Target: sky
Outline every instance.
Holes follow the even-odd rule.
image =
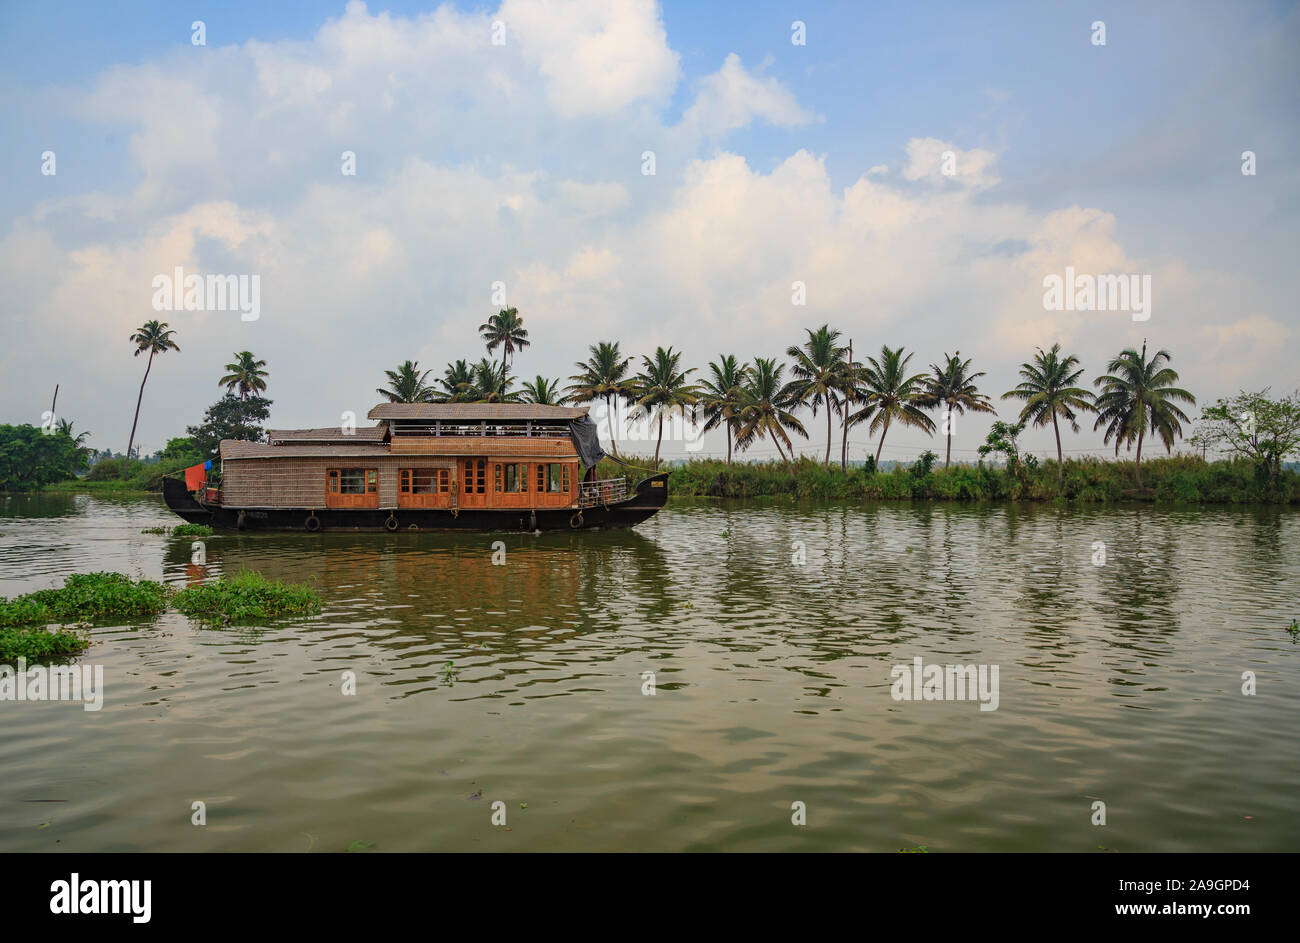
[[[596,341],[615,340],[636,358],[670,344],[699,375],[720,355],[777,356],[825,322],[853,341],[855,358],[903,345],[916,373],[960,350],[1008,420],[1019,408],[1000,398],[1037,347],[1060,342],[1093,377],[1124,347],[1164,348],[1199,405],[1243,389],[1296,389],[1296,250],[1300,242],[1300,14],[1293,3],[654,3],[641,0],[507,0],[497,3],[3,4],[0,17],[0,422],[40,424],[59,383],[58,412],[101,449],[125,450],[145,364],[127,338],[147,319],[166,320],[182,350],[154,358],[135,436],[147,454],[200,420],[233,353],[247,349],[268,362],[272,428],[327,426],[374,406],[385,371],[410,358],[439,375],[449,361],[486,355],[476,327],[505,302],[518,308],[533,342],[514,362],[519,379],[568,377]],[[156,310],[155,278],[178,267],[186,274],[258,276],[261,305],[255,321],[234,310]],[[1044,278],[1075,274],[1150,276],[1149,319],[1121,310],[1053,310],[1044,305]],[[955,420],[953,458],[974,461],[992,417],[968,415]],[[881,458],[910,460],[942,439],[891,428]],[[1088,421],[1063,443],[1072,454],[1112,454]],[[723,454],[721,434],[664,445],[666,456]],[[808,455],[825,450],[825,419],[806,416]],[[861,426],[850,431],[851,459],[876,450]],[[1025,435],[1031,451],[1055,452],[1050,428]],[[773,458],[771,443],[759,442],[746,455]]]

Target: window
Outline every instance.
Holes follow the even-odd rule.
[[[546,468],[546,485],[545,490],[549,493],[567,493],[569,489],[569,466],[561,463],[551,463],[545,466],[539,466],[539,479],[542,468]]]
[[[349,495],[377,494],[377,469],[350,468],[328,469],[328,492],[332,494]]]
[[[527,464],[513,464],[504,465],[504,489],[506,493],[521,493],[527,491]]]
[[[401,494],[448,494],[450,489],[450,470],[446,468],[417,468],[415,469],[401,469],[399,473],[399,489]]]
[[[466,459],[464,463],[464,483],[463,490],[465,494],[486,494],[486,460],[480,459],[476,461],[472,459]]]

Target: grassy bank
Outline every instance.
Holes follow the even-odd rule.
[[[162,491],[162,479],[167,476],[182,477],[184,470],[201,460],[196,456],[186,456],[178,459],[148,463],[133,460],[128,466],[124,459],[104,459],[96,463],[86,475],[44,485],[40,490],[58,492],[123,494],[128,493],[156,493]]]
[[[1065,500],[1082,503],[1102,503],[1129,500],[1217,504],[1300,504],[1300,474],[1284,469],[1271,484],[1266,471],[1245,460],[1205,462],[1189,455],[1146,460],[1141,465],[1142,489],[1137,488],[1133,463],[1092,458],[1065,461],[1063,485],[1058,486],[1056,461],[1043,461],[1035,467],[1022,467],[1017,476],[998,465],[955,465],[949,468],[923,462],[874,473],[865,467],[851,467],[846,474],[836,463],[826,470],[820,462],[805,458],[793,464],[792,470],[780,462],[726,464],[718,460],[699,460],[669,467],[669,495],[738,498],[769,496],[833,500]],[[600,468],[601,476],[641,475],[605,459]],[[647,459],[628,459],[632,464],[650,466]]]

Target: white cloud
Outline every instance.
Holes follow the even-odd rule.
[[[525,60],[536,66],[546,83],[548,103],[563,118],[614,113],[638,101],[665,103],[679,80],[679,56],[668,45],[666,31],[654,0],[505,0],[496,16],[506,24],[506,46],[518,40]]]
[[[682,124],[684,128],[705,135],[714,135],[746,126],[756,117],[780,127],[795,127],[813,121],[813,115],[800,106],[792,93],[776,79],[759,77],[747,71],[735,53],[727,56],[720,70],[702,80],[697,98],[684,114]]]
[[[270,363],[275,425],[319,425],[347,408],[365,414],[382,370],[412,356],[440,373],[444,362],[483,355],[475,329],[492,310],[491,286],[502,280],[532,333],[533,346],[516,359],[520,375],[564,376],[595,340],[618,339],[630,355],[672,344],[696,367],[725,350],[746,358],[778,354],[824,320],[841,328],[860,352],[900,343],[917,352],[917,368],[958,347],[988,373],[987,390],[1007,389],[1034,346],[1065,339],[1089,369],[1143,337],[1174,350],[1185,385],[1199,392],[1237,382],[1220,362],[1224,357],[1259,376],[1278,373],[1288,333],[1267,293],[1204,265],[1195,268],[1123,237],[1124,212],[1086,206],[1035,210],[998,193],[995,154],[925,136],[908,141],[901,175],[865,154],[856,179],[834,182],[825,156],[788,147],[775,167],[720,148],[717,136],[755,121],[790,128],[815,119],[778,80],[748,71],[734,54],[696,86],[696,98],[674,128],[662,114],[680,70],[654,5],[506,1],[500,12],[461,13],[448,6],[409,19],[354,3],[310,39],[191,50],[101,75],[83,112],[130,133],[134,175],[127,184],[37,204],[0,242],[4,339],[1,389],[15,421],[38,420],[52,382],[66,382],[59,401],[100,446],[123,447],[139,371],[125,338],[148,317],[151,278],[180,264],[188,271],[262,275],[262,319],[250,325],[229,314],[168,315],[183,350],[155,366],[141,422],[146,447],[155,448],[198,418],[215,396],[217,372],[235,350],[251,349]],[[1080,271],[1153,273],[1156,301],[1151,322],[1135,325],[1126,316],[1043,311],[1041,278],[1070,264]],[[659,150],[659,175],[640,176],[640,153]],[[507,21],[507,46],[491,46],[491,21]],[[357,176],[339,174],[339,154],[357,152]],[[791,282],[807,284],[807,306],[791,304]],[[944,150],[954,151],[956,177],[941,176]]]
[[[1000,181],[992,172],[997,159],[993,152],[981,149],[962,149],[949,142],[930,137],[910,139],[907,145],[907,163],[903,170],[903,177],[909,181],[924,180],[934,183],[954,182],[976,189],[983,189],[994,185]],[[951,168],[951,173],[944,172],[946,167]]]

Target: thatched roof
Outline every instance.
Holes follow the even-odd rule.
[[[352,444],[337,443],[297,444],[273,445],[268,443],[254,442],[242,440],[222,440],[220,447],[221,460],[242,459],[307,458],[339,458],[386,456],[391,454],[387,446],[376,442],[358,442],[353,437]]]
[[[367,418],[381,420],[409,420],[463,422],[494,421],[527,421],[566,422],[578,419],[588,414],[588,407],[576,408],[531,404],[445,403],[384,403],[371,408]]]
[[[284,430],[270,430],[267,435],[273,444],[337,443],[342,444],[383,441],[386,431],[386,423],[380,423],[372,427],[360,427],[347,434],[341,427],[331,427],[312,429]]]

